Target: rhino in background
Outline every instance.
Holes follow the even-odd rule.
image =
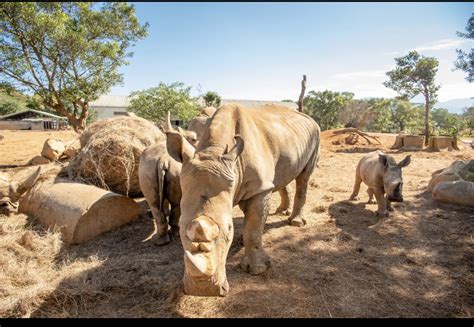
[[[349,200],[353,201],[358,200],[357,196],[359,192],[361,183],[364,182],[368,187],[369,203],[373,203],[374,194],[378,205],[378,209],[375,214],[380,217],[388,217],[388,211],[392,211],[391,202],[403,202],[403,198],[402,191],[403,187],[402,168],[408,166],[411,160],[411,155],[407,156],[397,164],[393,157],[385,154],[381,151],[377,150],[362,157],[357,166],[354,188]]]
[[[180,209],[181,191],[179,178],[181,170],[181,163],[175,160],[169,155],[166,144],[166,137],[155,144],[145,149],[140,156],[138,173],[140,189],[144,195],[149,206],[154,220],[154,231],[145,241],[150,240],[158,245],[163,245],[170,242],[170,237],[168,233],[168,226],[171,226],[171,234],[177,234],[179,229],[178,224],[180,213]],[[185,141],[195,145],[197,141],[196,133],[192,131],[188,131],[178,128],[178,133],[184,137]],[[174,131],[170,119],[170,112],[168,112],[166,127],[162,127],[163,132]]]
[[[25,177],[21,177],[22,173],[17,173],[12,176],[9,174],[4,172],[0,172],[0,214],[9,215],[17,212],[18,207],[18,203],[21,197],[28,191],[32,188],[40,176],[41,172],[41,167],[38,167],[36,170],[30,173]]]
[[[320,148],[320,128],[312,118],[302,113],[275,106],[265,106],[253,109],[245,109],[235,105],[225,105],[214,114],[200,139],[196,151],[178,132],[167,132],[167,144],[170,155],[183,164],[180,179],[182,193],[180,225],[180,237],[185,253],[184,257],[185,269],[183,280],[185,293],[192,295],[213,296],[225,296],[229,290],[226,274],[226,259],[233,237],[232,207],[238,204],[245,214],[243,232],[245,254],[241,262],[241,268],[252,274],[261,274],[270,267],[270,259],[262,246],[262,235],[270,204],[271,193],[282,189],[295,179],[297,187],[294,202],[293,212],[289,219],[290,224],[299,225],[306,223],[301,213],[305,202],[309,178],[319,158]]]

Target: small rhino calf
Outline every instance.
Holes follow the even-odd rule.
[[[393,157],[385,154],[381,151],[374,151],[364,156],[360,161],[356,169],[356,174],[353,192],[349,200],[358,200],[357,196],[359,191],[362,180],[368,187],[369,203],[373,203],[374,194],[378,205],[378,209],[375,214],[380,217],[388,217],[388,211],[392,211],[391,202],[403,202],[402,187],[403,187],[402,168],[408,166],[411,160],[411,155],[407,156],[397,164]]]

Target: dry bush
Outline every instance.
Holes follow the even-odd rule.
[[[160,138],[164,137],[161,131],[151,123],[139,117],[119,117],[100,121],[93,124],[81,135],[80,140],[82,147],[81,151],[71,161],[69,167],[69,177],[76,181],[94,185],[121,194],[134,197],[141,195],[138,178],[138,168],[140,156],[144,149],[157,142]]]

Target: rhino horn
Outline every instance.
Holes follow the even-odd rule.
[[[12,199],[16,199],[33,187],[33,186],[39,177],[41,172],[41,167],[37,167],[39,168],[20,183],[13,183],[12,186],[10,197]]]
[[[210,218],[206,216],[201,216],[193,220],[187,227],[186,234],[191,241],[196,242],[209,242],[214,241],[217,237],[219,233],[219,228],[217,224]]]
[[[197,254],[193,255],[190,251],[186,250],[185,253],[185,265],[190,275],[198,277],[199,276],[209,276],[213,275],[209,273],[209,269],[208,268],[209,266],[207,261],[205,257],[201,254]]]
[[[166,125],[167,123],[166,127],[167,131],[172,131],[174,130],[171,123],[170,111],[168,111],[167,114],[167,120]]]

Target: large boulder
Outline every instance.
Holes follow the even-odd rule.
[[[44,144],[43,147],[41,154],[43,157],[47,158],[52,161],[57,161],[62,155],[65,149],[64,143],[60,140],[52,139],[47,139]]]
[[[438,201],[470,206],[474,206],[474,160],[457,160],[445,169],[441,169],[434,172],[428,186],[428,190],[432,192],[433,198]]]

